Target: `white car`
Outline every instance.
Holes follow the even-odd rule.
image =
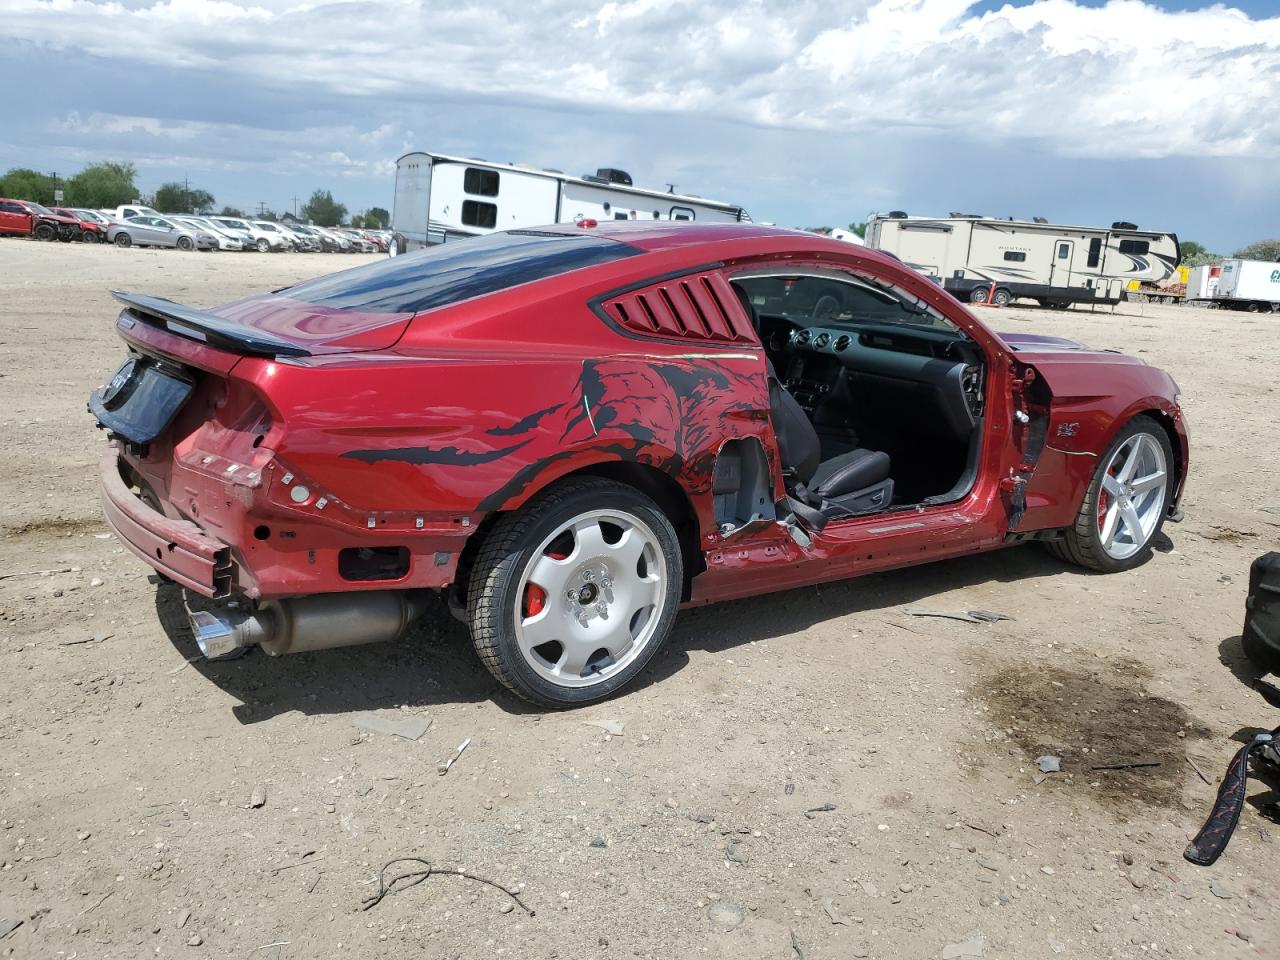
[[[288,249],[297,250],[302,249],[304,245],[300,237],[295,234],[284,225],[269,221],[257,220],[250,223],[267,234],[282,236],[288,242]]]
[[[269,232],[257,227],[251,222],[245,219],[230,217],[215,216],[207,218],[215,225],[220,225],[232,230],[248,234],[252,240],[254,248],[261,252],[288,250],[292,249],[292,244],[284,235],[277,231]]]
[[[210,223],[198,218],[179,215],[169,217],[174,221],[205,233],[213,237],[217,242],[217,250],[240,251],[244,249],[244,242],[237,236],[222,230]]]

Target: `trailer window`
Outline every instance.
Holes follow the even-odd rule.
[[[1099,265],[1101,249],[1101,238],[1095,237],[1090,240],[1087,264],[1088,267],[1096,267]]]
[[[1058,247],[1058,259],[1067,259],[1070,255],[1070,245],[1067,243],[1060,243]]]
[[[477,168],[466,168],[464,174],[464,192],[473,195],[496,197],[499,192],[499,172]]]
[[[1003,256],[1004,261],[1017,262],[1026,262],[1026,253],[1022,251],[1006,251]]]
[[[484,228],[495,228],[497,218],[497,208],[495,204],[469,200],[463,202],[461,221],[463,225]]]
[[[672,207],[670,211],[670,219],[677,221],[691,221],[695,220],[695,211],[690,208],[684,207]]]
[[[1145,241],[1129,240],[1120,240],[1118,246],[1119,252],[1123,254],[1127,254],[1139,256],[1146,256],[1149,252],[1149,242]]]
[[[453,243],[442,244],[306,282],[275,292],[285,297],[322,307],[382,313],[414,313],[441,307],[568,272],[641,254],[640,248],[605,238],[536,231],[509,231]]]

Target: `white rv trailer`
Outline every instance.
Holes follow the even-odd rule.
[[[887,215],[871,214],[866,231],[867,245],[890,253],[937,282],[959,299],[981,303],[992,297],[998,305],[1020,297],[1037,300],[1041,305],[1064,308],[1075,302],[1118,303],[1131,280],[1155,283],[1169,277],[1180,261],[1180,250],[1176,234],[1139,230],[1133,223],[1117,222],[1109,228],[1068,226],[1041,222],[954,215],[944,218],[914,217],[896,211]]]
[[[635,187],[626,171],[600,168],[595,175],[571,176],[559,171],[414,151],[398,158],[392,224],[397,240],[391,247],[396,254],[433,244],[505,230],[581,220],[663,220],[728,222],[751,221],[743,207],[698,197]]]

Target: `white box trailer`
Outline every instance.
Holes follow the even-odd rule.
[[[560,171],[420,152],[410,152],[397,160],[392,229],[397,238],[391,249],[397,254],[429,245],[506,230],[583,220],[663,220],[713,222],[740,222],[752,219],[742,207],[696,196],[635,187],[626,171],[611,168],[599,169],[595,175],[571,176]]]
[[[1185,298],[1186,302],[1210,300],[1216,297],[1221,278],[1221,265],[1203,265],[1189,269],[1187,286]]]
[[[1064,308],[1075,302],[1118,303],[1131,280],[1158,283],[1168,278],[1179,264],[1180,250],[1176,234],[1140,230],[1133,223],[1115,222],[1108,228],[1075,226],[954,214],[945,218],[913,217],[897,210],[887,215],[871,214],[866,231],[866,245],[891,253],[962,300],[981,303],[993,297],[998,305],[1019,297],[1034,299],[1046,306]]]
[[[1222,306],[1254,312],[1280,312],[1280,262],[1272,262],[1236,259],[1225,259],[1221,265],[1221,274],[1214,300]]]

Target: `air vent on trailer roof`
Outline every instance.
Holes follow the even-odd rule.
[[[609,300],[603,306],[606,316],[629,333],[665,339],[693,340],[721,344],[754,343],[752,324],[731,286],[717,272],[680,278],[656,284]]]

